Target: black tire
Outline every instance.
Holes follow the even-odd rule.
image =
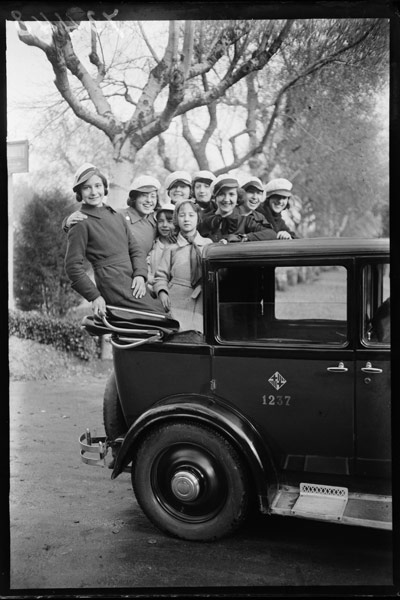
[[[139,447],[132,465],[132,484],[138,503],[150,521],[165,533],[183,539],[195,541],[211,541],[226,535],[238,528],[247,516],[248,500],[248,484],[245,467],[238,453],[226,439],[208,427],[193,423],[175,422],[157,427],[143,440]]]
[[[111,441],[116,439],[117,437],[125,435],[127,431],[127,427],[120,403],[115,377],[114,370],[110,375],[106,385],[103,400],[103,419],[106,436]]]

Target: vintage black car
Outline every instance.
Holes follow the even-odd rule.
[[[163,532],[188,540],[213,540],[234,531],[254,507],[265,514],[307,518],[391,530],[391,452],[389,240],[385,239],[327,239],[317,238],[209,245],[203,256],[204,332],[181,332],[178,323],[168,318],[112,307],[102,322],[86,316],[83,325],[91,335],[111,334],[114,370],[104,394],[105,438],[92,438],[88,429],[80,438],[82,460],[90,464],[106,464],[107,450],[112,447],[116,456],[112,479],[129,470],[137,502],[151,521]]]

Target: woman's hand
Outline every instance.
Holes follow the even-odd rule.
[[[167,239],[170,244],[172,244],[176,243],[178,234],[179,232],[175,230],[173,230],[168,234]]]
[[[92,302],[92,309],[94,316],[101,317],[106,315],[106,303],[103,297],[99,296],[93,301]]]
[[[289,232],[282,230],[277,233],[277,239],[292,239],[292,238]]]
[[[132,293],[134,297],[139,299],[143,297],[146,293],[146,285],[145,280],[143,276],[137,276],[133,278],[132,285]]]
[[[170,298],[168,293],[162,290],[163,291],[160,291],[158,295],[161,302],[164,308],[165,312],[169,312],[171,305]]]
[[[87,219],[87,215],[83,214],[80,210],[73,212],[67,219],[65,224],[68,228],[80,221]]]

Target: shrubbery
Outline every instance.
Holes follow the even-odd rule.
[[[41,343],[51,345],[57,349],[69,352],[83,360],[89,360],[92,358],[99,358],[101,350],[99,337],[92,337],[84,330],[80,327],[81,320],[66,320],[54,318],[34,312],[13,311],[9,310],[9,335],[14,335],[21,338],[31,339]]]

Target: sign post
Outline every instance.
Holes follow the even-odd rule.
[[[8,178],[8,278],[9,292],[8,296],[9,308],[13,309],[15,304],[13,287],[14,281],[13,272],[14,274],[14,233],[13,210],[13,173],[29,172],[29,149],[28,140],[17,141],[7,142],[7,156]]]

